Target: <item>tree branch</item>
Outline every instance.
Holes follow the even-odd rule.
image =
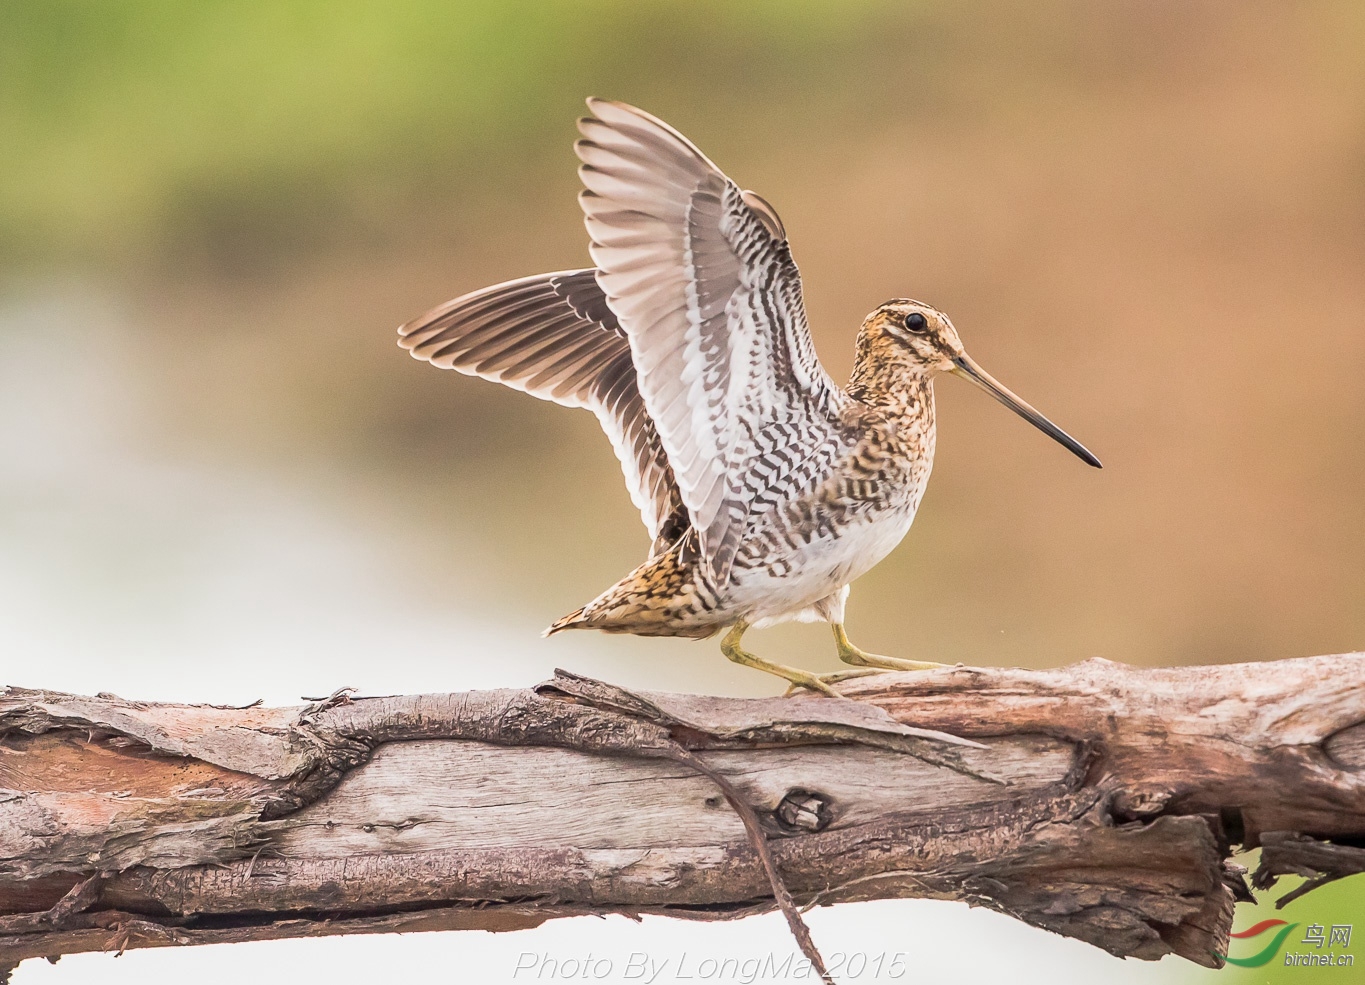
[[[1154,959],[1172,951],[1204,966],[1221,966],[1235,900],[1249,898],[1242,869],[1228,861],[1232,846],[1264,846],[1261,885],[1284,873],[1334,877],[1364,870],[1365,654],[1248,664],[1144,671],[1098,660],[1047,672],[963,668],[856,679],[841,686],[847,698],[731,699],[635,692],[564,673],[536,689],[353,699],[343,692],[298,708],[163,705],[13,688],[0,691],[0,972],[26,958],[101,949],[427,929],[514,929],[581,913],[664,914],[695,919],[728,919],[781,906],[816,969],[821,966],[797,908],[851,900],[916,896],[965,900],[1127,956]]]

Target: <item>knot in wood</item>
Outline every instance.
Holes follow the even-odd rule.
[[[1120,817],[1143,818],[1153,817],[1164,811],[1172,799],[1173,791],[1148,789],[1131,789],[1119,791],[1113,798],[1113,812]]]
[[[833,819],[829,798],[822,794],[798,788],[788,791],[773,813],[782,829],[794,832],[818,832],[829,826]]]

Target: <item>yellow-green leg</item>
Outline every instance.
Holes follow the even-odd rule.
[[[769,661],[759,657],[743,649],[740,644],[744,633],[749,625],[741,620],[733,625],[721,642],[722,653],[733,662],[758,669],[782,678],[795,686],[807,688],[832,697],[842,697],[815,674]]]
[[[920,671],[940,668],[948,665],[940,663],[903,659],[867,653],[854,645],[849,641],[842,623],[833,623],[832,626],[839,658],[844,662],[855,666],[888,670]]]

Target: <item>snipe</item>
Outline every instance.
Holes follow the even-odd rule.
[[[820,366],[809,334],[799,278],[778,213],[760,196],[737,186],[680,133],[638,108],[591,98],[593,116],[580,120],[581,200],[595,268],[536,275],[466,294],[401,327],[399,343],[415,357],[596,414],[620,459],[628,488],[653,541],[648,559],[614,586],[546,630],[591,629],[640,635],[706,637],[728,629],[720,647],[729,659],[775,674],[797,685],[833,694],[824,678],[759,658],[740,647],[745,629],[793,619],[831,622],[840,659],[859,667],[910,671],[939,665],[868,654],[849,643],[842,624],[850,583],[885,557],[906,534],[925,490],[935,446],[933,376],[945,371],[966,378],[1097,468],[1097,457],[982,370],[966,353],[949,317],[923,302],[897,298],[878,307],[861,323],[851,381],[841,389]]]

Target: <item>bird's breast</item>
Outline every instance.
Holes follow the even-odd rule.
[[[895,506],[884,504],[877,508],[852,508],[827,516],[798,511],[799,523],[763,523],[741,550],[732,571],[726,596],[728,604],[764,615],[800,609],[834,593],[875,566],[901,542],[913,521],[915,501],[907,500]]]
[[[901,542],[911,525],[927,482],[930,462],[926,455],[912,460],[881,461],[878,452],[867,452],[860,463],[858,450],[842,466],[807,493],[753,515],[731,573],[735,587],[775,591],[798,598],[819,598],[859,577],[887,556]]]

